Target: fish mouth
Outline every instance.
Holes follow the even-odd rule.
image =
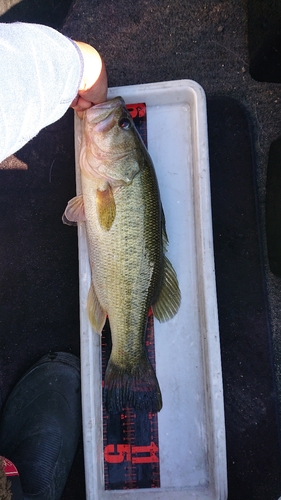
[[[92,124],[98,123],[114,112],[115,109],[120,108],[125,108],[125,103],[122,97],[118,97],[93,106],[87,110],[86,109],[85,115],[86,119]]]
[[[113,128],[115,124],[114,116],[111,112],[106,118],[103,118],[98,122],[94,124],[94,128],[95,132],[107,132]]]
[[[85,117],[91,127],[93,127],[96,132],[108,132],[115,124],[116,119],[115,115],[118,114],[118,110],[125,110],[125,103],[122,97],[119,96],[112,99],[104,102],[93,106],[85,112]]]
[[[125,105],[125,101],[124,100],[121,96],[118,96],[114,98],[104,102],[95,105],[90,109],[112,109],[119,106],[123,106]]]
[[[96,104],[89,109],[86,110],[85,115],[85,120],[94,128],[96,132],[108,132],[114,125],[115,121],[114,117],[118,109],[126,109],[124,99],[121,97],[116,97],[108,101],[102,102],[100,104]]]

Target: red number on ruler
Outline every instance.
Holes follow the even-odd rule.
[[[119,445],[110,444],[105,447],[104,451],[104,455],[105,459],[108,463],[120,463],[124,461],[131,461],[131,446],[129,445],[117,444]]]
[[[151,444],[147,446],[132,446],[128,444],[110,444],[105,447],[104,452],[105,461],[109,463],[120,463],[124,461],[132,462],[132,464],[143,463],[159,463],[159,458],[157,454],[159,450],[157,446],[153,441]],[[140,456],[133,456],[135,455],[142,455]]]
[[[146,108],[145,104],[141,103],[137,103],[139,104],[131,104],[127,105],[127,108],[131,115],[131,116],[133,119],[137,117],[141,118],[145,116],[146,112]]]

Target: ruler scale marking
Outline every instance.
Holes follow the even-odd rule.
[[[141,488],[160,488],[160,474],[158,428],[158,419],[157,414],[125,408],[123,412],[118,414],[108,414],[103,403],[103,431],[104,453],[104,480],[105,490],[115,490],[122,489],[127,490]],[[147,144],[146,109],[145,103],[127,105],[127,107],[145,144]],[[107,321],[102,333],[102,382],[104,386],[105,371],[112,347],[109,323]],[[145,343],[148,357],[155,370],[155,349],[153,316],[150,310],[148,318]]]

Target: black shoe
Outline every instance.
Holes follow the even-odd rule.
[[[0,428],[0,454],[12,461],[18,469],[23,490],[25,500],[59,500],[63,490],[73,461],[81,431],[81,411],[80,372],[79,359],[69,353],[55,353],[45,356],[29,370],[17,384],[10,395],[4,407]]]

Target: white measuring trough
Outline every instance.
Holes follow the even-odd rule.
[[[168,257],[177,271],[183,301],[178,314],[169,322],[161,324],[155,320],[156,367],[163,398],[163,410],[158,414],[161,488],[105,491],[104,486],[100,338],[92,329],[87,318],[86,303],[90,280],[90,272],[84,224],[78,226],[80,290],[81,346],[83,423],[87,500],[183,500],[226,500],[227,494],[225,431],[222,380],[213,248],[209,172],[206,105],[204,91],[197,83],[189,80],[174,81],[113,88],[109,89],[108,98],[121,95],[127,104],[145,102],[147,109],[147,127],[148,149],[153,160],[158,179],[169,241]],[[81,121],[76,117],[75,124],[77,183],[77,192],[80,193],[79,152],[81,140]]]

